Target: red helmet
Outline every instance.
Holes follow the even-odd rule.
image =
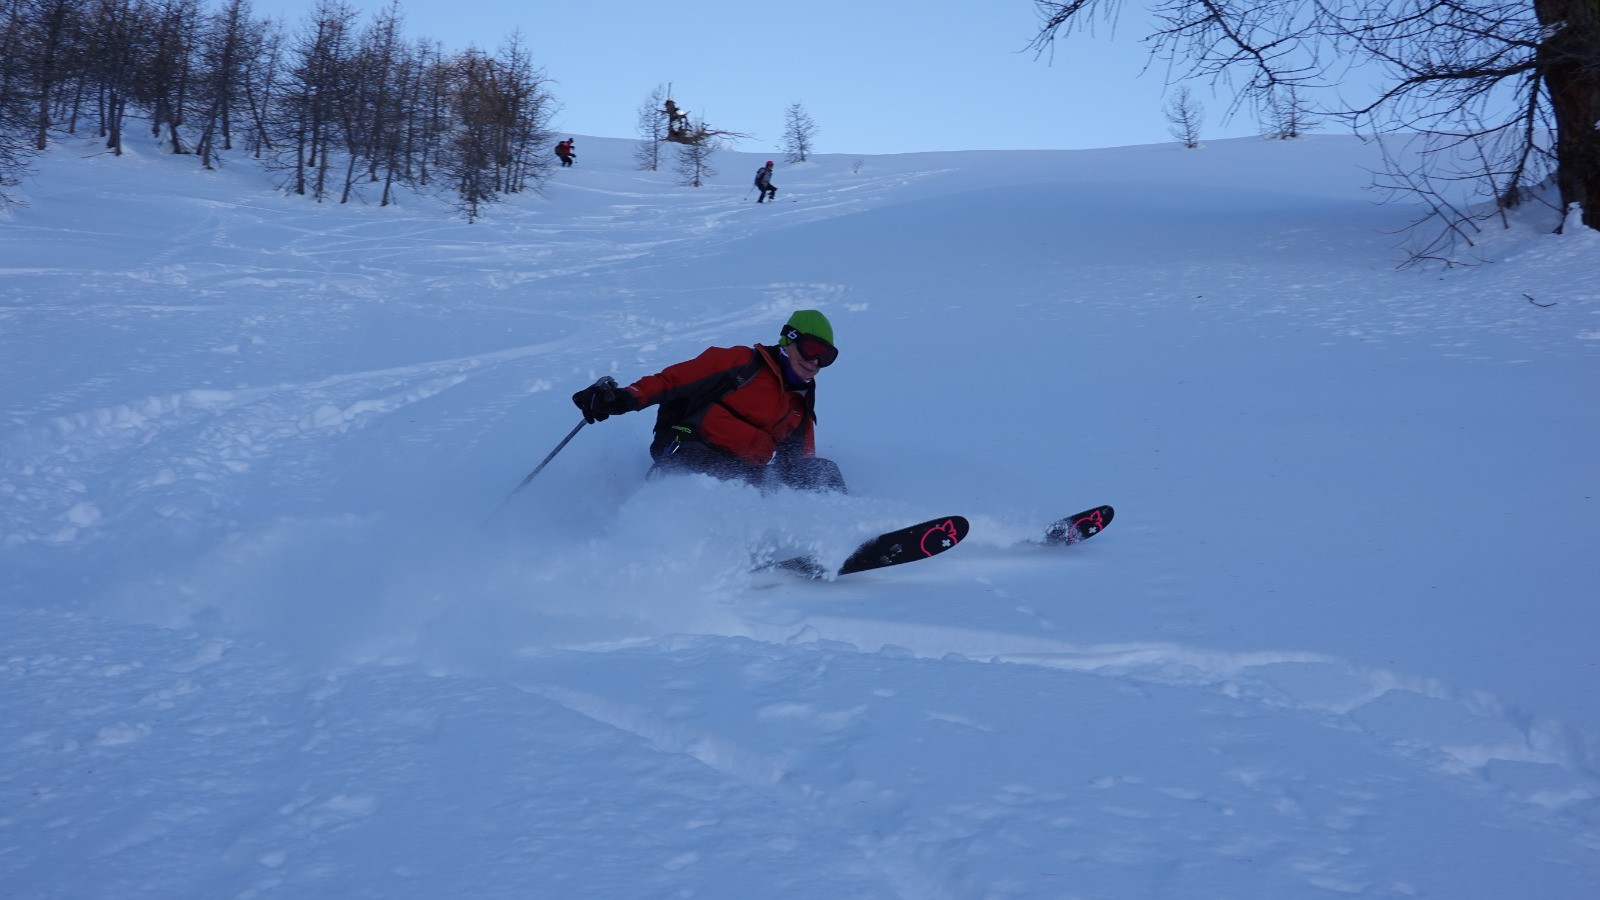
[[[771,168],[774,164],[774,162],[770,160],[766,162],[766,166]]]

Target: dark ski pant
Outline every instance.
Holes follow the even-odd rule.
[[[819,457],[780,458],[766,466],[754,466],[714,447],[697,441],[676,443],[674,452],[657,455],[649,474],[651,478],[674,473],[699,473],[727,480],[741,480],[764,490],[785,487],[801,490],[834,491],[848,493],[842,474],[836,463]]]
[[[571,155],[560,155],[561,163],[562,167],[567,167],[573,165],[573,160],[575,157]]]
[[[764,186],[759,184],[757,186],[760,191],[757,202],[760,203],[769,198],[775,200],[777,189],[769,184]]]

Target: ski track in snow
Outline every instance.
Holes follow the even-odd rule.
[[[1074,647],[1023,636],[818,617],[771,641],[702,634],[605,651],[542,651],[508,679],[537,700],[517,701],[502,678],[419,676],[409,664],[314,672],[227,639],[141,630],[137,659],[122,655],[131,626],[84,631],[80,616],[5,612],[0,677],[49,686],[53,713],[44,727],[8,717],[0,732],[18,764],[0,784],[10,797],[0,833],[47,827],[60,843],[118,863],[121,885],[139,895],[275,894],[336,888],[375,896],[425,874],[428,856],[355,886],[343,880],[340,857],[375,853],[371,843],[415,838],[360,826],[378,813],[403,817],[432,803],[467,811],[480,800],[499,810],[496,820],[463,819],[447,843],[471,857],[473,842],[505,845],[535,872],[562,846],[654,857],[665,886],[680,869],[711,865],[757,878],[766,855],[815,850],[813,833],[836,836],[820,881],[790,884],[782,867],[772,889],[795,897],[827,884],[851,896],[938,897],[1032,895],[1060,875],[1009,872],[984,860],[1011,841],[1075,870],[1074,889],[1088,897],[1100,871],[1124,873],[1158,862],[1164,839],[1190,844],[1212,858],[1190,867],[1233,869],[1248,859],[1256,885],[1404,895],[1403,885],[1376,885],[1363,857],[1374,842],[1394,841],[1416,789],[1399,792],[1404,766],[1423,765],[1554,824],[1588,850],[1600,849],[1600,832],[1580,817],[1597,796],[1594,775],[1573,766],[1557,735],[1532,734],[1484,699],[1303,654],[1225,655],[1176,646]],[[1293,745],[1313,765],[1318,746],[1348,744],[1350,734],[1399,763],[1392,781],[1364,777],[1305,796],[1299,767],[1268,772],[1250,754],[1229,766],[1229,749],[1265,740]],[[1188,748],[1193,765],[1149,779],[1138,735],[1091,736],[1105,708],[1145,704],[1153,721],[1176,716],[1208,721],[1206,745]],[[478,797],[428,766],[434,742],[466,747],[489,738],[479,762],[496,773],[498,798]],[[753,847],[713,861],[696,833],[702,793],[720,795],[720,828],[736,821]],[[983,738],[1021,727],[1052,733],[1059,757],[985,759],[982,775],[964,768],[998,749]],[[653,772],[660,794],[617,809],[603,791],[584,797],[620,765]],[[233,843],[174,858],[171,849],[222,823]],[[1009,702],[981,689],[994,666],[1032,669],[1033,676],[1008,676]],[[892,761],[913,748],[902,737],[931,727],[943,735],[939,748],[916,745],[916,762],[901,770]],[[1217,818],[1275,820],[1245,844]],[[579,747],[541,737],[581,730],[562,709],[593,723]],[[184,758],[182,767],[141,772],[142,760]],[[618,833],[611,820],[620,815],[650,818]],[[468,880],[463,884],[498,897],[506,887]],[[569,889],[597,890],[609,863],[597,859],[598,881]],[[1150,891],[1175,875],[1149,870]]]
[[[253,210],[226,187],[184,201],[192,215],[148,233],[128,222],[7,225],[16,254],[0,272],[0,342],[46,390],[9,393],[0,409],[0,548],[95,555],[146,529],[257,513],[185,578],[169,613],[176,630],[61,611],[0,607],[0,681],[49,708],[0,717],[10,768],[0,779],[0,873],[102,896],[395,896],[441,882],[461,896],[528,896],[502,873],[536,872],[547,896],[665,896],[709,871],[719,884],[760,884],[773,896],[942,898],[1188,896],[1182,885],[1236,888],[1239,896],[1418,896],[1388,854],[1429,850],[1420,826],[1457,816],[1487,861],[1497,836],[1528,850],[1510,883],[1542,864],[1593,874],[1600,847],[1600,754],[1584,724],[1541,719],[1490,693],[1309,651],[1222,651],[1168,640],[1089,645],[1031,634],[856,615],[872,587],[766,585],[727,564],[727,546],[764,519],[736,507],[702,545],[674,533],[656,562],[667,577],[720,579],[697,605],[638,614],[639,573],[611,559],[656,532],[646,491],[619,515],[621,536],[560,535],[573,558],[475,589],[541,594],[512,612],[572,625],[570,635],[509,626],[502,645],[448,644],[437,633],[460,623],[427,583],[395,618],[401,639],[341,665],[307,665],[251,634],[211,635],[189,601],[297,559],[279,544],[360,542],[371,523],[336,506],[312,516],[320,485],[383,454],[416,454],[425,473],[526,435],[526,404],[603,374],[636,373],[683,347],[725,342],[794,307],[867,308],[856,285],[785,278],[686,286],[662,269],[724,256],[762,235],[882,209],[892,223],[895,191],[921,188],[910,222],[973,190],[1012,190],[934,156],[889,171],[793,173],[776,210],[736,203],[739,189],[675,193],[629,188],[631,177],[576,173],[561,189],[595,213],[556,220],[538,205],[470,227],[374,210],[348,217],[269,195]],[[1331,342],[1362,341],[1475,361],[1514,347],[1529,358],[1600,353],[1599,293],[1583,277],[1544,279],[1536,308],[1523,288],[1570,246],[1534,238],[1482,276],[1444,284],[1420,274],[1371,307],[1372,248],[1384,238],[1265,227],[1261,260],[1142,271],[1076,248],[1037,296],[1010,299],[1019,333],[1089,307],[1131,321],[1216,310],[1268,337],[1291,315]],[[962,589],[986,590],[1036,524],[977,514],[969,561],[899,579],[931,604]],[[71,335],[100,335],[108,358],[74,379],[48,349]],[[1305,773],[1338,752],[1382,760],[1313,786]],[[1200,743],[1153,764],[1172,720],[1187,722]],[[87,269],[71,263],[87,235],[115,247]],[[1318,252],[1329,257],[1317,283],[1288,277]],[[540,487],[555,493],[592,471],[573,464]],[[844,507],[868,525],[899,510],[871,503]],[[450,833],[404,832],[410,818],[450,819]],[[1479,808],[1496,809],[1524,830],[1478,823]],[[1017,748],[992,738],[1026,729],[1044,735]],[[587,281],[605,284],[606,303],[584,303]],[[406,337],[418,326],[446,337],[426,346]],[[844,553],[850,535],[810,551]],[[1121,711],[1145,707],[1145,730]],[[1122,519],[1099,542],[1135,527]]]
[[[520,348],[465,359],[334,376],[313,382],[236,390],[199,389],[53,418],[42,426],[6,436],[0,491],[8,496],[6,542],[68,542],[79,538],[79,529],[99,523],[101,511],[82,497],[90,492],[84,480],[114,479],[119,488],[109,493],[132,492],[137,510],[152,507],[158,515],[202,516],[225,506],[231,492],[230,477],[249,473],[257,463],[295,453],[285,445],[299,446],[298,463],[304,477],[316,478],[317,454],[327,436],[365,427],[370,421],[401,412],[465,382],[473,370],[542,352],[541,348]],[[469,410],[472,419],[489,418],[493,406]],[[174,445],[186,448],[176,462],[169,455]],[[425,442],[431,438],[426,431],[407,438]]]
[[[249,208],[231,202],[190,198],[198,213],[190,222],[160,235],[158,251],[122,269],[17,268],[0,310],[0,321],[62,315],[79,328],[84,317],[100,320],[89,327],[116,330],[125,317],[160,313],[181,329],[162,354],[143,353],[124,370],[133,376],[191,365],[200,342],[180,337],[238,330],[239,342],[202,350],[223,360],[301,340],[355,304],[395,302],[442,319],[423,298],[487,296],[542,280],[581,276],[685,242],[704,255],[744,234],[717,235],[750,211],[730,206],[721,194],[664,205],[616,202],[646,195],[615,194],[610,214],[563,221],[559,228],[532,228],[509,241],[463,242],[457,222],[411,227],[399,238],[387,223],[365,221],[314,228],[240,228],[227,214]],[[1,434],[0,497],[8,498],[1,526],[5,543],[68,542],[94,534],[94,525],[123,517],[85,496],[107,493],[97,480],[117,472],[115,493],[135,492],[138,510],[192,519],[227,507],[230,476],[248,472],[256,461],[281,456],[285,444],[297,444],[306,455],[294,468],[306,478],[316,478],[318,443],[327,432],[357,429],[456,387],[484,370],[538,356],[558,371],[579,367],[587,349],[565,352],[546,346],[524,346],[453,359],[337,374],[307,382],[260,386],[206,387],[139,397],[69,412],[87,399],[126,392],[123,379],[91,378],[30,408],[2,410],[14,425]],[[831,292],[802,285],[770,285],[770,303],[735,319],[699,319],[679,338],[714,342],[773,308],[825,304]],[[790,216],[821,220],[860,209],[884,193],[937,172],[859,180]],[[311,299],[220,327],[208,313],[232,316],[239,291],[311,293]],[[79,294],[101,298],[84,307],[31,307],[24,301],[30,280],[79,280]],[[24,256],[71,256],[78,230],[39,234],[25,228],[12,238]],[[450,274],[397,288],[376,248],[412,261],[437,260]],[[509,393],[460,409],[446,424],[453,428],[497,420],[522,398]],[[183,296],[219,301],[154,306],[118,298],[147,295],[151,284],[181,290]],[[165,457],[173,444],[187,444],[180,468],[158,458],[139,466],[140,447]],[[685,218],[699,222],[671,241],[628,242],[627,233],[676,233]],[[463,299],[468,316],[528,311]],[[191,263],[197,242],[238,261]],[[646,319],[626,330],[642,335],[679,325]],[[434,436],[425,430],[403,439],[427,443]],[[47,411],[59,411],[42,425],[31,423]],[[298,269],[306,273],[303,281],[281,276]],[[244,213],[248,226],[267,220]],[[594,327],[576,323],[579,336]]]
[[[1600,850],[1600,821],[1595,820],[1600,780],[1584,737],[1555,722],[1533,720],[1491,695],[1457,690],[1436,680],[1356,666],[1322,654],[1258,652],[1239,654],[1171,644],[1146,644],[1081,647],[1034,637],[910,623],[812,616],[796,626],[753,627],[739,634],[776,646],[802,646],[820,653],[859,653],[980,665],[1019,665],[1084,674],[1132,684],[1196,687],[1273,712],[1292,714],[1328,728],[1355,733],[1404,760],[1460,779],[1474,788],[1573,827],[1582,846]],[[529,689],[606,723],[637,733],[665,749],[688,753],[742,781],[775,784],[789,773],[783,760],[761,756],[716,735],[666,721],[648,710],[561,688],[534,685]],[[815,718],[817,711],[798,707],[773,716]],[[684,648],[680,640],[669,640],[658,648],[668,653]],[[930,712],[930,716],[974,728],[971,722]]]

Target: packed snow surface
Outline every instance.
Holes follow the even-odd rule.
[[[437,199],[319,205],[284,193],[247,160],[211,173],[148,146],[115,159],[70,142],[45,157],[0,228],[0,896],[82,898],[1384,898],[1592,900],[1600,891],[1600,234],[1521,213],[1511,229],[1484,233],[1465,266],[1403,267],[1398,234],[1419,210],[1365,192],[1378,151],[1342,137],[1065,151],[823,156],[777,169],[778,202],[755,205],[749,179],[765,155],[719,152],[714,183],[697,190],[632,165],[632,141],[580,137],[578,165],[468,224]],[[819,450],[846,472],[848,496],[769,492],[694,477],[646,480],[649,412],[588,426],[509,503],[510,491],[579,421],[569,395],[604,374],[626,383],[710,347],[768,342],[799,307],[831,316],[842,356],[819,377]],[[814,583],[753,568],[804,552],[835,563],[875,532],[954,513],[973,521],[971,537],[936,560]],[[1070,549],[1034,545],[1053,519],[1103,502],[1118,508],[1109,530]]]

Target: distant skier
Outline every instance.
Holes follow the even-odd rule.
[[[573,401],[589,423],[652,405],[659,405],[650,452],[654,462],[650,476],[671,472],[701,473],[758,485],[779,485],[802,489],[846,491],[838,465],[815,455],[815,375],[838,358],[830,322],[819,310],[794,311],[782,328],[777,346],[711,347],[692,360],[678,363],[623,388],[596,384],[574,393]]]
[[[774,165],[773,161],[767,161],[763,167],[759,168],[755,176],[754,183],[760,191],[757,202],[761,203],[770,197],[775,200],[777,189],[772,185],[771,178]]]
[[[555,154],[560,158],[562,167],[571,167],[575,158],[574,143],[574,139],[568,138],[557,144],[555,148]]]

